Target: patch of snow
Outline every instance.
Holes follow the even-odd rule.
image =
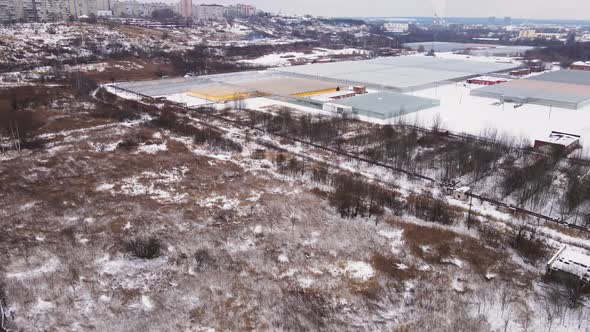
[[[164,142],[160,144],[153,144],[149,145],[143,144],[143,143],[138,146],[136,154],[141,152],[149,154],[155,154],[161,151],[167,151],[167,144],[168,143]]]
[[[287,255],[285,254],[280,254],[278,257],[278,261],[281,263],[289,263],[289,259]]]
[[[228,252],[233,253],[237,252],[241,252],[249,250],[255,247],[255,242],[251,239],[247,239],[240,242],[232,242],[228,243],[227,248]]]
[[[223,195],[213,195],[215,196],[208,197],[196,203],[205,207],[212,207],[216,206],[224,210],[230,210],[234,209],[238,207],[240,203],[240,199],[231,199]]]
[[[146,311],[151,311],[154,307],[154,305],[152,301],[148,296],[144,295],[142,295],[141,298],[141,302],[143,306]]]
[[[457,258],[443,258],[445,259],[441,259],[442,264],[443,263],[446,263],[454,265],[460,268],[464,267],[463,266],[463,262]]]
[[[401,248],[403,244],[402,235],[403,237],[403,230],[392,230],[394,231],[386,230],[379,230],[378,234],[390,240],[391,252],[395,254],[399,253]]]
[[[57,271],[60,266],[60,261],[54,257],[49,259],[46,263],[39,267],[31,270],[18,272],[6,273],[6,278],[22,279],[29,279],[41,276],[41,275]]]
[[[297,279],[298,283],[301,288],[309,288],[314,284],[314,280],[312,278],[308,277],[301,277]]]
[[[369,280],[370,278],[374,276],[374,270],[371,265],[365,262],[359,261],[347,261],[347,265],[345,270],[349,276],[353,278],[358,280],[365,281]]]
[[[108,184],[104,183],[106,184],[102,184],[96,187],[96,191],[101,192],[109,191],[113,189],[114,187],[114,185],[112,184]]]
[[[37,298],[37,302],[35,305],[33,309],[34,311],[40,313],[45,312],[56,307],[55,306],[51,301],[45,301],[39,297]]]

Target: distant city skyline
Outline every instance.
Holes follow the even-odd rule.
[[[503,17],[508,16],[516,18],[590,20],[590,1],[582,0],[522,0],[518,1],[510,0],[418,0],[412,1],[370,0],[361,2],[357,1],[327,0],[299,0],[295,1],[259,0],[215,0],[207,1],[193,0],[193,4],[209,4],[214,3],[225,5],[241,3],[254,5],[262,10],[275,13],[292,14],[307,14],[317,16],[340,17],[390,17],[432,16],[436,13],[443,17]],[[159,1],[174,2],[178,0],[139,0],[149,2]]]

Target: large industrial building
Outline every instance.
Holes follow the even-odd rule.
[[[414,50],[418,50],[422,48],[426,51],[434,50],[436,52],[468,52],[473,55],[495,57],[506,57],[519,56],[523,55],[526,51],[534,49],[534,47],[528,46],[510,46],[487,44],[461,43],[447,42],[417,42],[415,43],[407,43],[403,45]]]
[[[394,92],[379,92],[375,93],[365,94],[324,103],[323,110],[341,114],[350,114],[377,119],[384,120],[434,107],[441,105],[439,100],[413,96]]]
[[[586,71],[568,70],[561,70],[543,74],[525,79],[515,80],[508,82],[473,90],[470,95],[491,98],[509,102],[526,103],[548,106],[577,110],[590,105],[590,72]]]
[[[157,97],[181,93],[186,93],[192,96],[212,101],[219,102],[256,95],[272,95],[286,97],[300,98],[339,91],[340,86],[333,82],[295,77],[269,72],[244,72],[204,76],[198,77],[189,77],[136,82],[120,83],[116,85],[139,94],[151,97]]]
[[[349,61],[277,68],[271,70],[300,77],[328,80],[344,85],[364,85],[372,89],[402,92],[408,92],[461,81],[486,74],[508,71],[520,67],[520,64],[449,59],[444,59],[436,57],[416,56],[408,56],[404,57],[390,57],[359,61]]]

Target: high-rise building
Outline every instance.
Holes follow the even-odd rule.
[[[193,16],[198,20],[223,20],[225,16],[225,8],[220,5],[212,4],[210,5],[200,5],[194,6]]]
[[[512,25],[512,18],[507,16],[507,17],[504,18],[504,25],[508,25],[506,26]]]
[[[257,10],[255,6],[240,4],[236,4],[238,5],[232,5],[224,7],[224,16],[227,17],[233,18],[240,17],[248,17],[256,15]]]
[[[112,10],[114,6],[114,0],[97,0],[97,10]]]
[[[193,9],[192,0],[180,0],[180,15],[183,17],[192,17],[193,15]]]
[[[239,4],[236,5],[236,6],[239,10],[240,13],[242,17],[248,17],[256,15],[256,7],[255,7],[251,5]]]
[[[15,21],[17,20],[16,11],[16,1],[14,0],[0,0],[0,22],[8,22]]]
[[[491,15],[488,19],[488,24],[491,25],[495,25],[496,23],[496,17],[492,16]]]
[[[113,15],[117,17],[152,17],[153,12],[157,10],[161,10],[168,9],[174,12],[174,13],[178,13],[179,6],[173,5],[168,3],[158,2],[149,2],[127,1],[118,1],[113,4],[112,11]]]

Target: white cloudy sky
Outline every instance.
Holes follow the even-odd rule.
[[[495,16],[499,17],[508,16],[523,18],[553,18],[590,20],[590,0],[240,0],[213,0],[209,1],[193,0],[193,3],[216,3],[225,5],[240,2],[254,5],[266,11],[277,12],[288,14],[308,14],[322,16],[432,16],[436,11],[440,16],[455,17],[482,17]]]

